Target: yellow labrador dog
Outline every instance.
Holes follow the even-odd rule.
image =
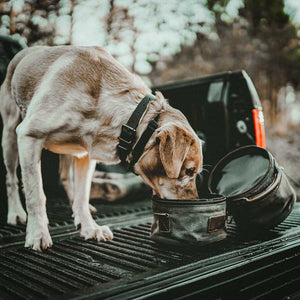
[[[121,132],[121,125],[125,124],[138,104],[150,90],[139,77],[130,73],[102,48],[65,46],[53,47],[40,46],[26,49],[17,54],[9,65],[6,78],[1,88],[0,109],[4,125],[2,143],[4,159],[7,171],[8,215],[8,224],[25,223],[27,218],[26,242],[25,246],[39,251],[51,247],[52,243],[48,228],[48,220],[46,212],[46,199],[43,189],[40,158],[42,149],[45,148],[55,153],[73,156],[74,172],[74,197],[72,206],[75,225],[79,225],[80,234],[86,239],[94,238],[103,241],[114,238],[108,226],[100,226],[93,220],[89,208],[89,195],[92,175],[97,161],[116,164],[120,161],[117,151],[118,139]],[[142,134],[150,120],[160,113],[159,126],[148,141],[140,158],[134,166],[134,171],[162,198],[197,198],[195,175],[200,171],[202,163],[201,143],[181,112],[169,106],[161,93],[157,92],[155,100],[149,103],[136,131],[137,139]],[[16,170],[19,158],[26,201],[27,217],[19,198]]]

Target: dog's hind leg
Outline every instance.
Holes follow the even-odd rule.
[[[12,99],[7,95],[3,95],[3,91],[1,91],[1,114],[3,122],[3,127],[2,144],[4,163],[7,171],[6,178],[6,182],[8,201],[8,208],[7,223],[12,225],[16,225],[18,223],[26,223],[26,213],[21,203],[19,195],[18,183],[18,179],[16,171],[19,162],[18,157],[18,150],[17,141],[16,128],[20,121],[20,112],[13,99]]]
[[[80,158],[74,156],[74,184],[75,188],[73,208],[74,221],[76,226],[80,231],[80,235],[87,239],[95,238],[99,241],[104,241],[112,239],[113,235],[108,226],[99,226],[93,219],[90,212],[89,207],[89,197],[92,177],[95,169],[96,161],[90,159],[88,155]]]
[[[52,242],[48,228],[48,220],[46,212],[46,198],[43,189],[41,170],[41,153],[44,141],[41,139],[31,137],[27,129],[25,120],[18,126],[17,130],[19,153],[21,169],[26,201],[28,216],[25,247],[29,247],[34,250],[41,251],[41,247],[45,249],[52,246]]]
[[[63,154],[59,155],[59,172],[61,181],[67,195],[72,206],[74,199],[74,190],[73,169],[73,157],[69,155],[66,155]]]
[[[73,206],[74,198],[74,176],[73,171],[74,173],[73,166],[73,157],[70,155],[60,155],[59,158],[59,172],[61,181],[68,197],[70,202],[71,206]],[[97,210],[93,205],[89,204],[89,208],[91,213],[95,213],[98,211]]]

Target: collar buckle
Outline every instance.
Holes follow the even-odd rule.
[[[122,124],[122,129],[121,134],[118,139],[119,139],[119,141],[118,148],[119,152],[123,151],[128,154],[130,151],[136,135],[136,130],[126,124],[124,124],[123,126]]]
[[[148,127],[148,128],[154,132],[158,127],[158,122],[154,119],[153,119],[149,122]]]
[[[122,139],[128,142],[129,141],[130,141],[134,138],[136,134],[136,130],[135,129],[131,127],[126,124],[123,124],[122,126],[122,130],[121,134],[119,138],[120,140]]]

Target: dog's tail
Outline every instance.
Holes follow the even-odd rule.
[[[8,65],[6,75],[3,84],[1,85],[0,94],[0,111],[2,118],[6,115],[9,114],[9,108],[13,106],[17,106],[16,102],[14,100],[12,86],[12,79],[16,68],[22,59],[26,56],[28,49],[29,48],[26,48],[16,54],[13,58]],[[20,115],[21,117],[21,113],[20,111]]]

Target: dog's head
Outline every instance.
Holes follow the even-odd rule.
[[[140,175],[149,186],[153,189],[153,193],[157,195],[161,198],[176,199],[192,199],[198,198],[195,179],[197,174],[201,171],[202,163],[202,155],[201,142],[192,129],[187,123],[182,125],[177,122],[168,122],[156,131],[151,144],[145,151],[135,166],[135,172]]]

